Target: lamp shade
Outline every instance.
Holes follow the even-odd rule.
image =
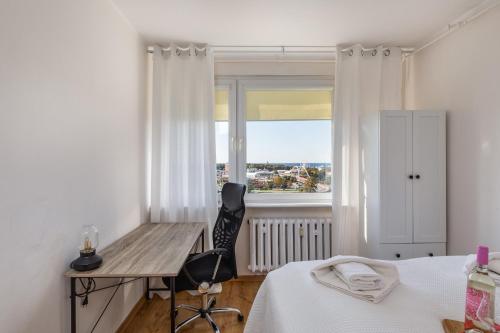
[[[80,240],[80,251],[82,252],[89,253],[95,251],[99,244],[98,230],[96,226],[92,224],[90,225],[83,225]]]

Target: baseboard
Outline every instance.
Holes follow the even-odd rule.
[[[260,282],[264,280],[267,274],[257,274],[255,275],[247,275],[237,276],[239,277],[235,280],[231,280],[234,281],[248,281],[250,282],[255,281]]]
[[[145,296],[142,296],[134,306],[125,319],[121,324],[118,329],[117,332],[121,332],[125,330],[130,324],[137,315],[138,313],[146,302],[146,300]]]

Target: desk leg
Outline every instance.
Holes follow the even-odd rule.
[[[71,315],[70,313],[71,318],[70,319],[71,333],[76,333],[76,278],[72,277],[70,279],[70,295],[71,311],[70,309]]]
[[[175,310],[176,306],[175,297],[175,277],[170,277],[170,294],[171,306],[170,313],[171,323],[171,327],[170,329],[171,333],[175,333],[176,329],[176,321]]]
[[[152,299],[150,297],[150,281],[148,276],[146,279],[146,289],[145,298],[148,300]]]
[[[205,239],[205,232],[204,228],[201,235],[202,239],[202,252],[206,251],[205,250],[205,245],[204,247]]]

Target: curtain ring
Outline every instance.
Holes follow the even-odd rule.
[[[206,55],[207,50],[206,46],[205,48],[199,48],[195,47],[194,49],[195,53],[196,56],[203,55],[207,56]]]
[[[377,49],[373,49],[371,53],[372,56],[376,56],[377,54]]]
[[[389,56],[391,52],[390,49],[386,49],[385,48],[384,53],[385,56]]]
[[[192,52],[191,54],[191,50],[190,48],[182,49],[181,47],[177,47],[176,50],[176,55],[179,56],[188,55],[186,56],[191,56]]]
[[[349,56],[353,56],[354,52],[352,48],[351,48],[348,53]]]

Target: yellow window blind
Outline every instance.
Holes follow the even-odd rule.
[[[227,89],[217,89],[215,92],[215,121],[228,121],[229,107],[229,93]]]
[[[328,120],[332,118],[332,91],[328,90],[248,90],[246,93],[246,117],[248,121],[279,121],[302,120]]]

